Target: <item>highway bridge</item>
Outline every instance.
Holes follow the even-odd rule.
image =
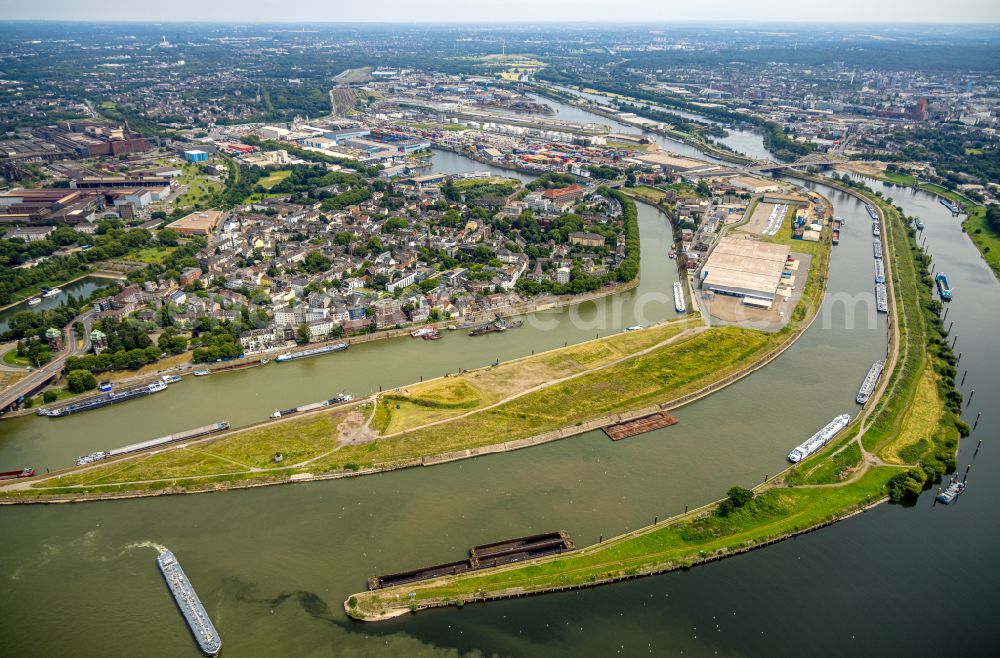
[[[777,163],[767,160],[759,160],[746,165],[739,166],[723,167],[706,172],[707,175],[715,176],[744,175],[767,173],[772,173],[784,170],[791,170],[812,167],[830,166],[846,162],[845,158],[841,157],[815,154],[811,154],[789,163]]]
[[[72,356],[77,356],[86,352],[90,346],[90,334],[93,318],[93,311],[87,311],[74,319],[63,331],[64,347],[51,361],[32,371],[26,376],[0,393],[0,416],[16,409],[25,398],[35,394],[58,376],[67,357]],[[80,321],[84,328],[83,340],[79,345],[72,328],[76,321]]]

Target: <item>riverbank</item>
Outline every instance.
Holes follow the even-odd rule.
[[[642,132],[648,132],[654,134],[689,145],[715,158],[736,164],[750,164],[753,160],[738,153],[721,148],[707,141],[703,138],[680,131],[663,129],[646,125],[635,125],[623,122]],[[573,106],[590,113],[618,122],[622,122],[615,112],[610,109],[599,104],[592,104],[570,94],[561,94],[547,86],[536,83],[528,86],[533,92]],[[621,96],[624,101],[644,105],[649,105],[647,101]]]
[[[914,260],[905,256],[915,251],[915,243],[896,210],[880,199],[844,189],[867,202],[876,202],[892,240],[886,253],[909,261],[909,265],[887,272],[894,283],[892,298],[893,333],[904,341],[903,358],[898,347],[890,347],[889,366],[893,374],[878,390],[880,403],[870,408],[847,436],[757,489],[754,500],[728,513],[719,513],[721,501],[571,554],[523,562],[507,567],[409,584],[404,587],[354,594],[343,603],[346,613],[355,618],[374,622],[421,609],[585,587],[680,569],[744,553],[849,518],[887,500],[886,487],[907,470],[882,464],[865,453],[867,459],[847,481],[801,487],[786,486],[788,475],[833,460],[844,447],[863,440],[864,434],[882,435],[882,444],[906,430],[913,417],[903,412],[913,398],[908,392],[924,370],[911,368],[913,355],[925,355],[929,344],[922,330],[924,323]],[[946,420],[954,427],[955,416]],[[925,286],[922,297],[930,298]]]
[[[981,204],[960,193],[930,182],[922,181],[911,175],[888,173],[890,172],[858,171],[847,169],[847,173],[882,182],[923,191],[933,195],[939,199],[944,199],[958,204],[967,216],[962,222],[962,227],[997,278],[1000,279],[1000,236],[985,221],[986,208]]]

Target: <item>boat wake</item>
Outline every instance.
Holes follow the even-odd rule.
[[[165,546],[150,540],[144,540],[144,541],[132,543],[125,546],[126,550],[137,548],[151,548],[155,550],[159,553],[169,550]]]

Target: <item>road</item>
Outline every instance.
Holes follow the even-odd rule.
[[[63,331],[64,348],[49,362],[35,370],[0,394],[0,410],[6,410],[22,396],[32,391],[39,386],[58,375],[67,357],[81,355],[90,349],[90,334],[93,322],[93,311],[88,311],[76,317]],[[78,341],[74,338],[72,326],[78,321],[83,322],[84,332],[82,344],[78,345]]]

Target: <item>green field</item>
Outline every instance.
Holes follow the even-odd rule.
[[[267,190],[269,190],[280,182],[291,176],[291,170],[279,170],[277,171],[273,171],[267,176],[260,179],[257,184]]]
[[[3,362],[8,365],[18,367],[25,367],[31,365],[29,360],[25,357],[19,357],[17,354],[17,349],[16,347],[4,353],[3,358]]]
[[[143,249],[132,251],[125,255],[121,260],[137,261],[149,264],[163,264],[176,249],[176,247],[148,247]]]

